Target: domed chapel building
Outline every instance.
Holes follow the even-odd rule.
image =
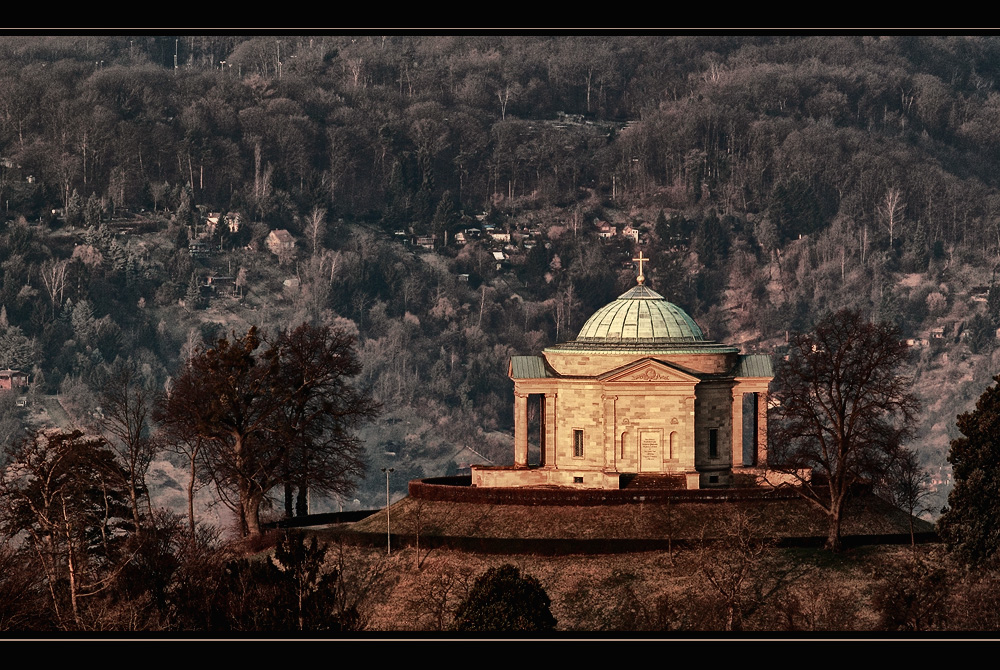
[[[539,356],[513,356],[507,373],[514,383],[514,467],[472,467],[472,485],[480,487],[550,486],[607,489],[621,489],[635,475],[682,475],[687,489],[729,487],[737,470],[760,473],[767,467],[767,391],[774,372],[769,355],[741,354],[737,347],[712,341],[685,311],[644,285],[643,263],[649,261],[639,253],[637,285],[594,313],[585,323],[575,340],[549,347]],[[529,464],[529,402],[538,402],[537,463]]]

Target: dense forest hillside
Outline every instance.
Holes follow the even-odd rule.
[[[34,424],[85,424],[100,416],[96,394],[110,365],[118,358],[135,360],[149,387],[168,388],[191,351],[254,325],[266,333],[303,322],[339,326],[357,335],[363,379],[384,407],[380,419],[364,429],[371,472],[391,464],[397,497],[410,477],[452,472],[470,458],[510,461],[512,412],[506,360],[574,336],[585,319],[635,281],[630,260],[640,248],[652,259],[646,274],[653,288],[683,307],[715,338],[779,356],[790,332],[809,328],[822,314],[847,306],[898,325],[912,344],[915,389],[925,405],[915,445],[942,493],[950,481],[945,455],[956,414],[969,409],[998,368],[1000,229],[1000,38],[951,36],[358,35],[4,36],[0,40],[0,365],[30,372],[33,392],[26,407],[1,397],[0,439],[10,444]],[[384,484],[370,475],[348,506],[378,505]],[[269,233],[284,229],[296,240],[294,249],[270,250]],[[158,471],[164,477],[184,464],[166,453]]]

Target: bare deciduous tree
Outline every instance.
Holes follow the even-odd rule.
[[[55,318],[56,311],[63,303],[66,284],[66,274],[69,261],[65,259],[58,261],[51,259],[42,263],[40,271],[41,278],[46,290],[49,295],[52,308],[52,317]]]
[[[305,232],[310,242],[312,255],[314,259],[319,256],[320,250],[325,232],[325,227],[326,209],[316,206],[306,218],[306,225]]]
[[[448,630],[452,623],[455,612],[461,602],[467,599],[475,578],[474,574],[453,569],[447,569],[439,573],[434,574],[432,579],[407,604],[408,609],[416,615],[417,625],[420,629],[443,631]]]
[[[745,620],[773,593],[784,584],[784,580],[777,578],[779,574],[763,569],[765,551],[774,543],[757,537],[754,519],[750,514],[740,510],[729,520],[722,538],[710,542],[703,536],[698,560],[699,570],[713,590],[722,600],[725,613],[724,631],[738,631],[744,629]]]
[[[206,465],[221,494],[240,516],[243,533],[255,536],[262,534],[258,511],[274,487],[287,482],[303,491],[308,487],[328,493],[347,494],[364,471],[362,445],[352,432],[358,423],[375,415],[379,406],[351,381],[361,371],[353,350],[354,338],[342,332],[303,324],[293,331],[285,331],[266,349],[260,350],[264,342],[253,327],[245,336],[219,340],[215,347],[196,352],[157,411],[156,417],[177,435],[202,438]]]
[[[118,358],[101,380],[100,400],[103,416],[98,421],[98,429],[118,456],[128,478],[124,483],[128,491],[136,533],[141,531],[143,512],[141,508],[142,499],[145,498],[147,512],[151,512],[145,478],[156,450],[151,434],[151,416],[155,401],[155,391],[142,376],[136,362],[130,358],[125,360]]]
[[[821,319],[812,333],[795,335],[788,358],[780,365],[773,389],[776,406],[769,424],[770,466],[798,477],[800,494],[828,515],[829,524],[826,548],[839,551],[843,507],[856,484],[877,482],[883,477],[902,443],[909,437],[919,404],[910,389],[911,380],[900,372],[908,357],[907,346],[895,326],[869,323],[856,311],[844,310]]]
[[[884,481],[879,489],[883,496],[899,508],[907,512],[911,542],[911,546],[915,548],[914,518],[925,512],[931,511],[927,504],[933,493],[929,487],[929,478],[926,469],[920,465],[916,453],[907,449],[900,449],[891,464]]]
[[[894,239],[894,232],[897,227],[902,225],[906,205],[904,201],[902,192],[899,188],[893,187],[888,189],[883,199],[878,207],[878,211],[882,219],[882,223],[889,230],[889,241],[891,249]]]

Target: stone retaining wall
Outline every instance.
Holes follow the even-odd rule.
[[[556,505],[589,506],[616,504],[633,504],[643,502],[664,502],[670,500],[689,502],[706,502],[752,500],[785,500],[798,498],[798,494],[792,488],[698,489],[693,490],[659,489],[573,489],[538,487],[486,488],[472,487],[470,476],[459,476],[414,480],[409,483],[409,495],[413,498],[436,501],[523,505]]]

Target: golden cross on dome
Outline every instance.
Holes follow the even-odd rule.
[[[640,285],[644,284],[645,278],[643,272],[643,263],[647,262],[651,259],[644,258],[641,249],[638,258],[631,259],[639,263],[639,273],[637,277],[637,283]]]

